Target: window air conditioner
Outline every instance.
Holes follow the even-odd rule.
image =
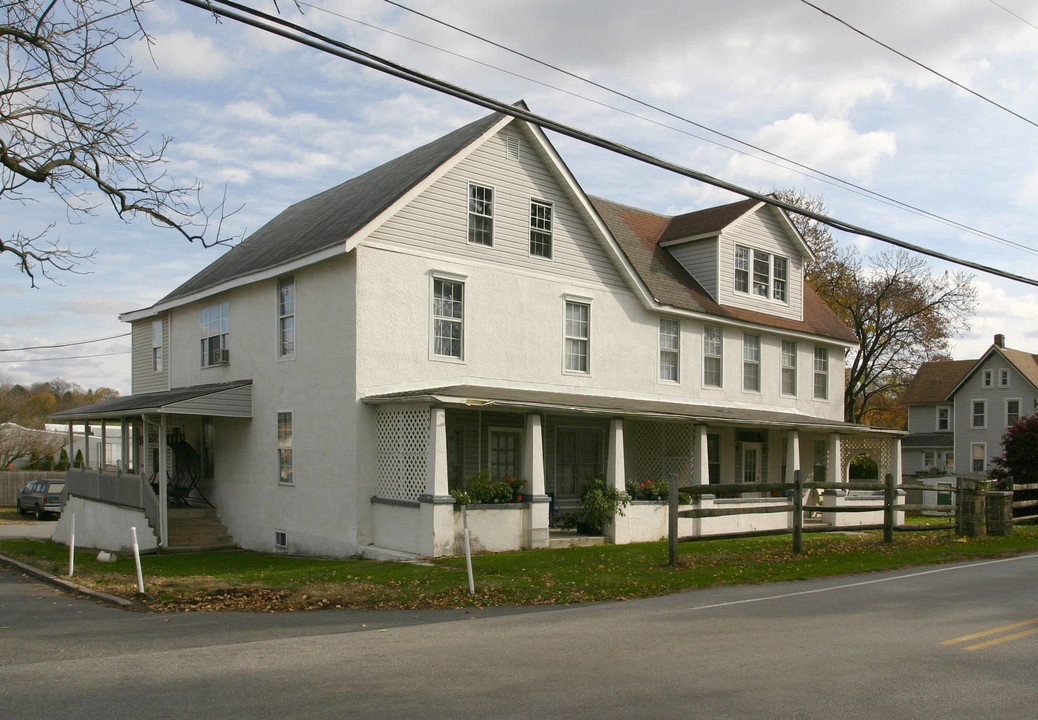
[[[229,364],[229,349],[223,348],[218,351],[218,359],[217,357],[218,364]]]

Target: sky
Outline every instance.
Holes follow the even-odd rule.
[[[283,18],[503,101],[525,100],[536,113],[762,193],[792,187],[823,199],[832,216],[915,244],[1038,279],[1038,127],[994,106],[866,39],[799,0],[549,0],[400,0],[403,4],[471,32],[470,37],[380,0],[280,0]],[[169,137],[164,172],[181,183],[202,182],[201,201],[212,209],[223,199],[232,210],[220,228],[227,237],[248,235],[289,205],[353,177],[487,113],[483,109],[236,23],[174,0],[152,0],[141,16],[152,40],[122,47],[138,71],[135,120],[152,144]],[[94,256],[82,269],[33,286],[0,254],[0,380],[25,384],[57,377],[91,388],[105,386],[130,394],[129,337],[41,350],[10,350],[124,335],[130,328],[117,315],[149,306],[219,256],[224,247],[203,247],[141,219],[125,222],[103,207],[88,217],[71,216],[60,200],[38,187],[25,203],[0,198],[2,232],[40,233]],[[919,62],[1037,123],[1038,5],[1017,0],[817,1],[817,5]],[[741,197],[551,133],[550,138],[586,193],[661,213],[676,214],[734,201]],[[1000,332],[1011,347],[1038,353],[1038,288],[977,273],[978,308],[969,331],[953,340],[954,358],[977,358]],[[679,116],[926,211],[1026,246],[1026,251],[899,208],[783,165],[723,138],[482,42],[481,36]],[[839,236],[865,254],[886,249],[879,241]],[[241,0],[264,11],[276,12],[273,0]],[[957,270],[933,260],[933,272]]]

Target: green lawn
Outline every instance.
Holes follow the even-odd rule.
[[[473,558],[477,594],[468,596],[464,558],[443,559],[421,564],[299,558],[244,552],[212,552],[150,555],[143,558],[146,594],[137,596],[132,557],[122,556],[114,564],[98,563],[92,552],[76,553],[76,580],[84,585],[138,600],[142,607],[165,611],[194,610],[305,610],[323,608],[418,608],[505,605],[562,604],[637,598],[717,585],[805,579],[1004,555],[1038,550],[1038,527],[1018,526],[1011,537],[976,540],[955,539],[949,531],[898,533],[892,546],[882,543],[882,532],[807,535],[803,555],[793,555],[789,536],[696,542],[682,545],[679,568],[666,565],[667,549],[664,542],[478,555]],[[59,575],[67,574],[68,548],[45,541],[1,540],[0,552]]]

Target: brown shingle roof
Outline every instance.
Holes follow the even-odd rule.
[[[965,376],[977,363],[976,359],[970,360],[924,362],[919,368],[914,378],[901,396],[900,402],[904,404],[941,402],[947,400],[948,396]]]
[[[718,233],[747,212],[759,205],[760,201],[752,199],[748,199],[733,203],[679,215],[671,218],[666,228],[658,238],[659,242],[664,242],[669,240]]]
[[[1038,389],[1038,355],[1027,353],[1023,351],[1015,350],[1008,348],[998,348],[1002,353],[1027,380]]]
[[[658,245],[661,236],[671,225],[671,218],[592,196],[591,201],[636,271],[659,303],[681,309],[713,315],[725,318],[826,337],[854,343],[858,341],[853,333],[810,287],[804,287],[804,317],[802,321],[734,307],[719,305],[666,249]],[[715,218],[719,223],[722,216],[730,217],[729,222],[747,211],[757,202],[745,201],[721,207],[729,209],[724,213],[719,213]],[[743,205],[741,211],[736,214],[733,207]]]

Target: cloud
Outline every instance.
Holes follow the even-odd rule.
[[[172,74],[177,77],[199,80],[214,80],[222,78],[232,66],[232,60],[228,55],[218,48],[212,38],[201,36],[186,30],[177,30],[172,32],[152,35],[153,43],[150,47],[151,54],[160,71]]]

